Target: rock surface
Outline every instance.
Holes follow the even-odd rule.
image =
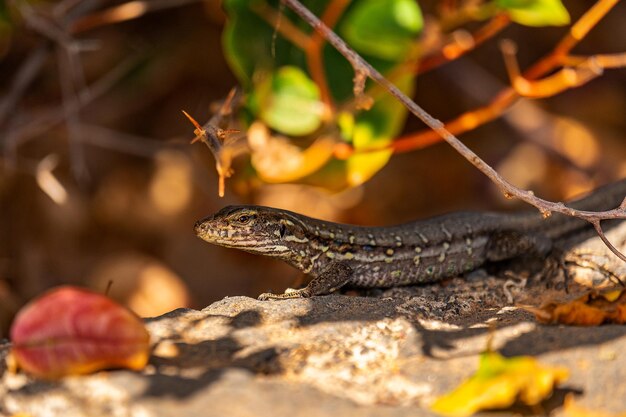
[[[143,372],[113,371],[65,378],[59,381],[38,381],[0,367],[0,415],[21,413],[34,416],[269,416],[379,416],[434,415],[427,409],[433,399],[455,387],[476,370],[478,355],[492,338],[492,345],[506,356],[534,355],[544,364],[564,365],[572,372],[570,377],[542,407],[543,412],[563,416],[563,396],[572,392],[581,407],[615,413],[626,411],[626,326],[575,327],[538,325],[530,314],[510,306],[516,303],[540,304],[542,300],[575,296],[564,292],[562,278],[545,283],[545,274],[499,273],[500,279],[480,271],[465,278],[457,278],[434,285],[377,291],[366,296],[332,295],[304,299],[263,302],[244,297],[230,297],[215,303],[202,310],[177,310],[146,321],[155,346],[149,366]],[[600,283],[591,268],[570,263],[570,275],[578,280]],[[625,248],[626,224],[610,233],[617,245]],[[538,411],[518,407],[516,412],[530,416]],[[616,264],[621,278],[626,279],[624,265]],[[3,357],[9,351],[6,345],[0,352]],[[605,255],[593,259],[615,260]]]

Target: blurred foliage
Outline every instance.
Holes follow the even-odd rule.
[[[264,20],[259,10],[267,8],[278,10],[278,2],[227,0],[224,3],[230,19],[224,30],[225,53],[231,66],[251,98],[247,107],[253,117],[259,119],[280,134],[289,135],[295,143],[303,136],[328,131],[338,141],[344,140],[358,148],[386,145],[398,134],[406,118],[407,110],[393,99],[377,101],[372,108],[365,110],[354,109],[352,85],[355,73],[335,49],[327,47],[323,51],[323,73],[336,108],[345,110],[331,111],[329,103],[322,100],[318,87],[308,74],[311,63],[304,50],[281,36],[271,22]],[[422,30],[422,16],[417,3],[411,0],[358,0],[349,6],[337,24],[339,33],[360,53],[376,66],[380,71],[387,72],[411,58],[415,40]],[[330,176],[322,174],[321,184],[333,188],[361,184],[386,164],[391,152],[375,152],[348,159],[345,163],[326,165],[331,171]],[[411,95],[414,87],[414,77],[403,77],[399,87],[407,94]],[[331,2],[310,2],[304,2],[319,12]],[[301,20],[296,26],[304,35],[312,32]],[[286,172],[282,181],[299,180],[290,172]],[[292,13],[286,11],[284,19],[294,19]],[[337,123],[339,117],[348,123]],[[256,170],[262,170],[263,166],[255,165]],[[282,27],[281,21],[277,19],[278,28]]]
[[[388,96],[376,97],[374,103],[358,104],[359,96],[355,98],[352,87],[355,77],[355,71],[333,47],[316,48],[315,34],[289,10],[278,7],[278,0],[224,0],[229,19],[224,30],[224,44],[226,57],[248,96],[243,113],[249,117],[248,124],[258,119],[279,135],[286,135],[293,143],[303,148],[309,145],[302,137],[327,134],[337,142],[347,142],[356,152],[345,160],[326,164],[317,176],[308,170],[295,171],[278,158],[271,165],[271,175],[266,173],[267,164],[252,164],[261,178],[272,177],[274,182],[302,181],[336,189],[363,184],[387,164],[392,152],[388,150],[373,152],[368,150],[388,147],[393,139],[400,133],[408,112],[398,101]],[[341,16],[334,26],[338,34],[353,48],[383,74],[389,76],[404,93],[411,96],[415,88],[416,74],[411,68],[418,66],[424,48],[420,39],[424,25],[422,12],[415,0],[359,0],[352,2],[343,10],[340,1],[303,1],[315,13]],[[474,12],[475,20],[488,19],[498,13],[507,12],[513,21],[531,26],[563,25],[569,23],[569,14],[559,0],[495,0],[480,4],[480,12]],[[300,165],[310,164],[308,158],[319,158],[319,154],[332,155],[329,151],[302,154]],[[330,96],[325,97],[319,90],[328,88]]]
[[[560,0],[496,0],[495,2],[499,8],[501,8],[507,12],[513,21],[523,25],[532,26],[565,25],[570,23],[570,16],[565,7]]]

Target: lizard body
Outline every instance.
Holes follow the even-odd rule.
[[[459,212],[395,226],[377,227],[356,226],[323,221],[284,210],[259,206],[229,206],[210,216],[197,222],[195,226],[196,234],[206,242],[281,259],[314,278],[307,287],[282,294],[262,294],[261,299],[307,297],[331,292],[347,284],[358,287],[389,287],[432,282],[475,270],[487,262],[500,261],[528,255],[545,256],[562,241],[571,240],[572,235],[592,229],[586,221],[556,213],[545,220],[537,211],[509,214],[482,212]],[[605,210],[617,207],[626,195],[626,179],[600,189],[583,199],[570,203],[573,208],[589,210]]]

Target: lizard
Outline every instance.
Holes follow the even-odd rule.
[[[480,212],[457,212],[395,226],[358,226],[323,221],[285,210],[262,206],[241,205],[225,207],[213,215],[196,222],[194,229],[198,237],[213,244],[280,259],[312,277],[308,285],[300,289],[289,289],[282,294],[265,293],[259,296],[260,300],[308,297],[330,293],[346,285],[364,288],[380,287],[385,288],[415,284],[433,283],[443,279],[470,272],[489,262],[497,262],[525,256],[547,256],[581,232],[588,233],[594,229],[587,221],[557,213],[546,218],[536,211],[512,213]],[[583,210],[607,210],[617,207],[626,196],[626,178],[595,191],[588,196],[570,203],[570,207]],[[615,220],[607,223],[615,224],[621,220]]]

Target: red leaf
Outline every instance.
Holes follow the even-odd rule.
[[[73,287],[62,287],[53,290],[32,301],[18,313],[11,329],[11,337],[13,344],[12,353],[20,367],[33,375],[45,378],[57,378],[65,375],[87,373],[106,368],[120,367],[138,370],[144,368],[149,356],[149,335],[141,319],[130,311],[101,294]]]

